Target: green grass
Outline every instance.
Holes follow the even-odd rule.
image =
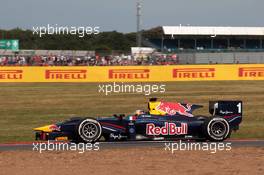
[[[196,113],[208,115],[208,101],[219,99],[243,100],[244,104],[244,115],[243,122],[239,131],[233,134],[233,138],[260,138],[264,139],[264,81],[221,81],[217,82],[182,82],[166,83],[166,93],[162,94],[152,94],[148,96],[140,94],[113,94],[106,96],[103,94],[98,93],[98,84],[88,83],[0,83],[0,142],[30,141],[34,139],[32,128],[59,121],[75,116],[87,116],[91,117],[102,116],[109,116],[115,113],[122,113],[129,114],[133,112],[137,109],[147,109],[147,102],[149,97],[157,97],[161,98],[168,101],[177,101],[181,102],[186,100],[190,103],[203,104],[204,108],[197,111]]]

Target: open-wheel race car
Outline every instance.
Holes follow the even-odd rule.
[[[237,131],[242,120],[242,101],[209,101],[209,110],[210,116],[197,115],[193,115],[193,110],[200,108],[203,106],[193,104],[173,103],[169,102],[159,101],[155,98],[149,100],[148,107],[149,111],[145,112],[141,110],[137,110],[135,114],[127,116],[123,115],[114,115],[111,117],[87,118],[77,117],[61,122],[54,124],[36,128],[34,128],[36,136],[36,140],[66,140],[74,142],[95,142],[101,140],[107,141],[152,140],[175,140],[179,139],[208,141],[222,141],[229,137],[233,131]]]

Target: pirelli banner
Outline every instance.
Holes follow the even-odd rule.
[[[0,67],[0,82],[156,82],[179,81],[200,81],[223,80],[264,80],[264,64],[235,64],[231,65],[186,65],[164,66],[123,66],[95,67],[70,67],[72,66],[64,67]]]

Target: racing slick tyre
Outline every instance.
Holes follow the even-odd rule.
[[[230,131],[230,127],[228,122],[224,118],[218,117],[214,117],[212,118],[207,118],[209,119],[205,121],[203,130],[206,138],[211,141],[222,141],[226,139],[229,135]]]
[[[93,119],[83,119],[78,126],[78,130],[77,132],[79,137],[78,141],[79,140],[82,142],[88,142],[92,143],[95,142],[100,139],[102,132],[102,128],[99,122]]]

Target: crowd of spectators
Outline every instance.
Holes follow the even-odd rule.
[[[41,56],[36,55],[32,56],[23,56],[17,55],[15,56],[0,56],[0,66],[109,66],[114,65],[118,66],[118,65],[122,66],[131,65],[169,65],[178,64],[177,57],[173,56],[165,55],[155,55],[144,57],[139,58],[135,58],[130,55],[106,56],[88,56],[78,57],[57,55]]]

